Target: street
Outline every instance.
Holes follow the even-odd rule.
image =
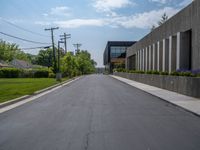
[[[0,150],[200,150],[200,118],[180,108],[166,102],[156,97],[121,82],[106,75],[88,75],[64,87],[60,88],[33,101],[25,104],[16,108],[0,114]]]

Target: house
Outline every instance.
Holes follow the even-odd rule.
[[[1,59],[0,61],[0,68],[7,68],[11,66],[9,65],[3,61]]]
[[[23,69],[28,69],[33,68],[33,65],[30,63],[26,61],[22,60],[15,59],[11,61],[10,64],[11,65],[16,68]]]

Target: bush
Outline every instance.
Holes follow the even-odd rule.
[[[159,75],[161,73],[158,71],[152,71],[152,74]]]
[[[49,76],[49,71],[47,70],[36,70],[34,73],[34,77],[37,78],[48,78]]]
[[[0,78],[15,78],[19,77],[21,70],[20,69],[12,68],[4,68],[0,69]]]
[[[180,73],[178,72],[171,72],[170,75],[173,76],[180,76]]]
[[[154,71],[148,71],[144,73],[149,74],[154,74],[152,72]]]
[[[52,72],[46,69],[33,69],[35,70],[29,69],[25,69],[9,68],[3,68],[1,69],[0,70],[0,78],[48,78],[49,76],[51,77],[55,77],[55,74]]]
[[[167,72],[160,72],[160,75],[169,75],[169,73]]]

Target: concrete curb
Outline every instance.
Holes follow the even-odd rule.
[[[0,103],[0,109],[7,106],[11,105],[24,100],[31,97],[47,91],[57,87],[60,86],[64,85],[64,87],[66,83],[73,81],[79,78],[81,78],[81,76],[79,76],[74,78],[73,78],[60,83],[54,85],[41,90],[37,91],[30,95],[25,95],[21,97],[16,98],[2,103]]]
[[[194,108],[192,111],[192,109],[177,103],[169,100],[165,98],[161,97],[160,97],[157,95],[153,93],[149,93],[151,92],[144,90],[146,89],[138,88],[138,87],[127,83],[115,77],[119,77],[117,76],[108,75],[114,79],[119,81],[130,86],[134,87],[143,91],[160,99],[161,100],[162,100],[174,106],[179,108],[192,114],[198,117],[200,117],[200,113],[195,111]],[[131,81],[133,80],[128,79],[126,79],[129,80]],[[176,92],[171,92],[173,93],[174,93]],[[133,81],[134,82],[135,82],[137,81]],[[144,83],[139,83],[142,84]],[[127,78],[123,78],[125,79]],[[148,84],[147,86],[149,86]],[[156,86],[155,88],[157,88]],[[172,91],[168,91],[170,92]],[[180,93],[179,95],[181,95]],[[196,99],[195,97],[194,99]]]

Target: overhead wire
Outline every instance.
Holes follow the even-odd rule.
[[[0,31],[0,34],[10,37],[24,41],[36,44],[47,44],[45,45],[49,44],[48,45],[51,43],[44,43],[36,41],[29,40],[19,37],[5,33]]]
[[[33,34],[36,35],[44,37],[48,38],[47,37],[49,38],[50,36],[45,35],[35,32],[32,31],[19,26],[14,24],[11,22],[0,17],[0,21],[1,20],[6,23],[19,29]]]
[[[44,48],[45,49],[50,47],[52,46],[43,46],[41,47],[36,47],[24,48],[20,48],[23,50],[28,50],[39,49]]]

